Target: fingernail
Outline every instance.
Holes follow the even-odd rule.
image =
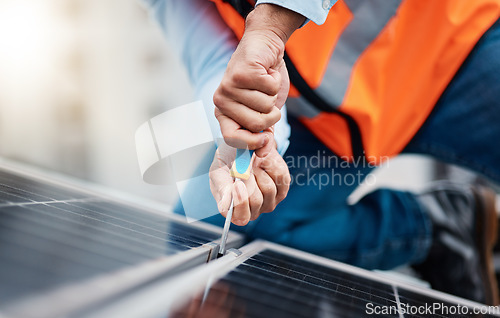
[[[233,223],[238,226],[245,226],[248,222],[248,220],[246,219],[233,219]]]

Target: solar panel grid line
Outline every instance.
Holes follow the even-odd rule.
[[[163,204],[147,200],[142,197],[136,197],[130,193],[124,193],[116,191],[112,191],[108,188],[56,173],[42,170],[5,159],[0,157],[0,171],[10,172],[9,180],[13,178],[15,182],[19,182],[19,177],[24,182],[28,180],[36,185],[37,191],[46,192],[50,193],[49,197],[56,201],[60,196],[64,200],[77,194],[77,198],[89,197],[119,204],[124,204],[130,208],[146,210],[154,216],[159,217],[165,217],[166,214],[171,218],[177,221],[184,222],[184,218],[173,213],[164,213],[169,208]],[[209,224],[197,224],[197,227],[216,233],[220,233],[217,227]],[[5,179],[5,175],[0,174],[0,185]]]
[[[175,304],[180,303],[191,295],[192,296],[196,291],[201,292],[206,288],[206,284],[209,280],[228,279],[234,269],[250,259],[253,255],[257,254],[267,247],[261,242],[255,242],[245,246],[240,250],[244,253],[241,256],[236,258],[231,255],[227,255],[201,268],[192,269],[173,280],[162,282],[158,282],[150,288],[137,293],[108,306],[101,311],[89,314],[83,317],[108,317],[119,314],[123,317],[156,317],[168,315],[169,311],[173,317],[177,317],[170,311]],[[292,316],[285,309],[286,315],[272,305],[267,307],[267,313],[274,312],[276,317],[288,317]],[[249,317],[257,316],[262,317],[263,313],[260,314],[248,312],[244,316]],[[337,312],[335,317],[354,317],[351,315],[341,315]],[[137,309],[138,304],[147,309],[142,311]],[[294,316],[302,316],[297,314],[300,309],[295,309]],[[221,286],[213,285],[212,289],[216,289]],[[267,288],[271,288],[270,284],[264,284]],[[255,281],[256,277],[252,275],[252,281]],[[328,304],[319,304],[326,308]],[[275,285],[280,286],[281,282],[277,282]],[[292,299],[289,304],[296,303]],[[178,317],[184,317],[180,314]]]
[[[7,171],[16,174],[16,177],[23,178],[29,178],[31,183],[33,180],[43,187],[36,190],[46,190],[47,184],[59,187],[54,194],[57,199],[61,190],[65,192],[64,188],[84,194],[90,198],[102,199],[110,203],[118,204],[124,207],[139,209],[150,213],[152,217],[159,217],[164,218],[167,214],[169,219],[182,223],[186,223],[186,217],[172,213],[165,213],[166,208],[163,204],[159,204],[152,201],[148,201],[141,197],[135,197],[127,192],[126,196],[119,192],[113,191],[107,191],[109,189],[61,175],[55,173],[55,177],[49,175],[44,171],[12,162],[0,157],[0,171]],[[220,239],[221,229],[214,225],[202,222],[196,222],[196,228],[213,233],[216,239]],[[243,238],[239,233],[231,232],[232,247],[236,246],[235,242],[242,242]],[[2,174],[0,174],[0,184],[2,180]],[[73,193],[68,191],[69,195]]]
[[[52,172],[49,174],[45,171],[5,159],[0,157],[0,171],[6,171],[12,173],[15,178],[21,178],[28,179],[32,182],[36,182],[42,188],[37,188],[37,190],[47,191],[47,184],[54,187],[58,187],[56,191],[50,191],[54,195],[49,196],[57,199],[62,191],[64,199],[75,193],[80,193],[90,198],[102,199],[110,203],[118,204],[128,208],[137,209],[150,213],[151,217],[159,217],[164,218],[167,214],[169,219],[182,223],[186,223],[186,217],[173,213],[165,213],[169,208],[163,204],[148,200],[142,197],[136,197],[129,193],[125,194],[117,191],[110,191],[110,189],[62,175]],[[213,233],[217,239],[220,239],[221,232],[220,228],[211,224],[202,222],[196,222],[195,227],[201,230]],[[227,248],[240,246],[243,239],[242,235],[232,231],[230,239],[232,245]],[[0,174],[0,183],[5,179],[5,175]]]
[[[280,296],[286,300],[280,299],[282,314],[287,313],[296,314],[303,311],[303,316],[307,316],[307,312],[316,308],[316,304],[318,300],[331,301],[336,302],[343,306],[357,308],[354,302],[341,302],[341,300],[364,300],[363,298],[357,297],[350,294],[324,288],[322,292],[314,291],[309,288],[307,291],[301,289],[313,286],[318,287],[313,285],[309,286],[303,286],[302,281],[295,284],[277,284],[281,287]],[[272,292],[270,285],[276,284],[276,281],[269,278],[262,281],[260,277],[254,276],[250,277],[245,277],[244,280],[239,277],[241,280],[227,278],[222,278],[220,282],[231,282],[231,286],[240,285],[237,293],[240,298],[246,296],[241,292],[246,290],[250,295],[259,294],[259,298],[252,297],[248,296],[248,300],[252,301],[252,303],[258,303],[266,305],[267,307],[272,306],[272,302],[267,298],[276,294]],[[346,296],[337,301],[329,297],[336,296],[338,299],[340,294]],[[291,287],[295,293],[289,293],[287,287]],[[388,305],[384,301],[377,304]],[[254,293],[249,291],[254,289]],[[327,308],[325,312],[329,312]],[[334,313],[334,310],[329,313]]]
[[[169,240],[167,240],[157,236],[151,235],[151,237],[155,237],[155,238],[160,240],[164,242]],[[109,222],[104,222],[111,226],[115,226],[119,227],[120,226]],[[127,227],[122,227],[122,229],[125,229],[130,231],[134,231],[134,229],[126,228]],[[73,213],[72,212],[67,209],[61,209],[63,210],[67,212]],[[37,212],[40,212],[40,206],[37,207]],[[93,219],[97,222],[99,222],[102,220],[97,219]],[[48,205],[44,205],[42,206],[46,206]],[[146,236],[148,235],[147,233]],[[59,208],[58,206],[57,208]],[[83,217],[85,217],[84,215]]]
[[[334,277],[329,284],[329,288],[314,284],[307,284],[310,286],[303,286],[310,292],[314,289],[322,289],[322,291],[318,293],[319,298],[323,298],[326,302],[330,303],[334,302],[337,306],[340,305],[350,307],[357,309],[359,304],[364,302],[369,299],[377,305],[388,306],[395,305],[395,300],[393,295],[388,296],[391,298],[379,297],[377,295],[377,299],[371,298],[372,294],[363,291],[364,286],[356,286],[352,287],[347,284],[339,284],[339,280],[338,277]],[[304,284],[306,282],[298,276],[292,274],[291,277],[287,277],[284,279],[294,279],[298,280],[294,285]],[[260,256],[267,251],[263,251],[250,259]],[[246,262],[239,266],[240,267],[249,263],[248,259]],[[282,289],[281,295],[286,294]],[[281,275],[286,276],[286,272]],[[271,281],[267,283],[273,283]],[[335,290],[335,292],[331,291]]]
[[[251,299],[253,302],[265,307],[275,309],[275,307],[267,301],[268,297],[273,294],[272,291],[273,289],[269,287],[270,280],[256,276],[251,277],[251,280],[248,280],[248,277],[245,277],[245,282],[238,280],[244,277],[237,275],[230,275],[232,276],[225,277],[220,280],[221,283],[229,283],[233,286],[237,286],[240,288],[237,293],[233,293],[231,294],[236,295],[241,298]],[[294,315],[304,307],[302,306],[307,306],[307,302],[305,302],[299,298],[297,300],[294,296],[301,295],[299,287],[299,283],[295,285],[288,285],[288,288],[285,299],[290,303],[282,313],[286,313],[290,315]],[[267,288],[261,288],[264,283]],[[283,287],[287,285],[281,284],[277,283]],[[227,293],[231,293],[231,291],[224,291]],[[216,284],[212,289],[217,288]],[[273,284],[277,284],[274,280]],[[231,274],[235,274],[232,271]]]
[[[31,197],[40,198],[36,201],[40,201],[44,199],[48,199],[50,201],[58,200],[57,197],[58,197],[57,192],[51,191],[51,187],[48,188],[37,180],[29,180],[31,184],[31,188],[37,188],[38,191],[42,190],[41,193],[36,193],[32,191],[18,187],[17,187],[12,184],[20,184],[25,183],[28,179],[21,176],[17,176],[9,179],[0,179],[0,187],[7,188],[9,189],[9,193],[11,193],[25,199],[29,199]],[[28,195],[28,197],[25,196]]]
[[[45,259],[49,259],[53,262],[58,259],[83,265],[99,270],[106,270],[110,268],[110,265],[123,264],[135,264],[131,260],[127,261],[113,257],[102,258],[99,263],[92,262],[92,256],[103,256],[91,250],[84,250],[85,253],[81,253],[79,249],[64,242],[54,242],[56,241],[47,242],[44,240],[33,240],[24,233],[10,232],[8,236],[1,238],[4,242],[17,247],[21,251],[25,251],[33,255],[40,254]],[[74,255],[78,255],[80,257],[75,257]],[[36,259],[31,260],[36,262]],[[25,244],[29,242],[31,244]]]
[[[241,248],[242,255],[238,258],[227,255],[201,268],[195,268],[183,274],[175,280],[159,282],[152,286],[106,307],[84,317],[108,317],[114,314],[127,312],[128,308],[147,302],[148,309],[147,313],[136,309],[135,316],[148,317],[170,316],[175,317],[185,317],[187,309],[191,313],[193,304],[200,306],[215,306],[225,314],[239,312],[244,317],[373,317],[381,316],[396,317],[425,317],[426,315],[402,314],[401,309],[404,302],[415,305],[427,302],[440,302],[471,307],[478,304],[453,296],[392,280],[378,274],[269,242],[257,241]],[[366,305],[370,302],[384,306],[400,309],[391,311],[389,315],[368,315]],[[326,273],[319,281],[330,280],[329,289],[321,285],[310,284],[304,279],[322,271]],[[197,304],[195,295],[201,292],[206,296],[203,305]],[[259,267],[254,259],[273,259],[277,259]],[[216,300],[225,298],[234,301],[233,307]],[[135,317],[126,314],[121,317]],[[491,317],[486,314],[477,317]],[[216,282],[207,286],[208,281]],[[168,303],[164,297],[169,297]],[[460,317],[455,314],[450,317]],[[182,302],[187,299],[187,304]]]
[[[414,307],[426,308],[431,303],[434,303],[444,305],[433,313],[433,317],[452,317],[456,318],[477,317],[499,317],[498,310],[494,313],[492,312],[488,313],[487,307],[483,306],[468,306],[463,303],[458,303],[445,297],[437,298],[433,298],[430,294],[422,293],[418,293],[399,287],[398,292],[402,303],[410,304]],[[413,313],[404,313],[405,317],[416,318],[428,317],[428,314],[424,313]],[[478,313],[474,314],[473,309],[474,307],[478,309],[484,309],[483,314]],[[458,306],[467,307],[469,312],[467,314],[462,310],[458,310]],[[457,312],[452,312],[453,309]]]
[[[302,278],[296,277],[292,274],[293,275],[282,274],[282,276],[291,279],[295,280],[299,283],[306,284],[329,291],[332,291],[335,287],[334,291],[341,294],[348,295],[354,298],[361,299],[366,299],[359,296],[368,296],[366,297],[374,296],[378,299],[371,299],[379,301],[373,303],[385,305],[387,304],[383,300],[388,300],[396,304],[396,300],[389,299],[381,297],[366,292],[361,290],[357,290],[356,288],[352,287],[352,280],[350,283],[346,281],[345,283],[341,284],[338,283],[338,277],[335,283],[331,281],[323,280],[320,282],[324,284],[323,286],[316,283],[311,282],[305,280],[306,276],[305,274]],[[353,295],[353,291],[357,291],[360,295]],[[244,263],[248,266],[250,266],[248,260]],[[316,278],[309,275],[309,278],[314,280]],[[388,297],[392,297],[394,295],[388,295]],[[258,266],[254,268],[259,268]],[[329,285],[328,287],[324,285]]]
[[[11,298],[4,304],[0,299],[0,312],[7,306],[8,312],[20,317],[39,316],[53,317],[80,305],[96,303],[129,291],[158,277],[167,277],[172,274],[207,261],[214,247],[213,241],[220,238],[220,230],[212,226],[184,224],[182,218],[155,211],[151,207],[125,201],[83,189],[39,175],[32,177],[29,173],[0,166],[0,182],[10,186],[1,186],[0,198],[10,196],[7,204],[0,204],[0,261],[2,268],[0,275],[0,296],[6,294]],[[231,233],[228,239],[229,246],[240,245],[242,236]],[[64,308],[46,308],[45,304],[62,304]]]
[[[290,278],[296,281],[292,282],[289,282],[287,285],[284,280],[280,285],[286,287],[286,285],[290,286],[307,285],[312,286],[314,287],[322,290],[322,292],[319,292],[318,295],[323,294],[327,295],[328,294],[338,294],[351,295],[351,294],[342,290],[342,286],[338,284],[331,283],[330,282],[329,287],[322,286],[307,282],[303,280],[298,279]],[[273,278],[277,279],[277,277],[273,277],[271,276],[266,279],[268,284],[269,283],[273,283]],[[235,269],[235,272],[237,272],[237,269]],[[352,297],[356,298],[356,295]],[[286,277],[285,275],[282,277]],[[243,266],[244,264],[240,265]],[[340,286],[340,291],[339,289]]]
[[[30,206],[24,208],[31,209],[39,215],[43,214],[48,217],[53,217],[77,225],[79,225],[87,229],[93,229],[97,231],[119,237],[125,241],[132,241],[143,244],[146,247],[164,249],[164,243],[169,241],[157,237],[151,236],[135,231],[130,231],[126,228],[117,226],[108,222],[96,222],[96,224],[89,224],[91,223],[82,224],[75,218],[70,218],[67,213],[56,215],[50,213],[59,210],[62,212],[66,212],[66,210],[58,208],[52,209],[52,207],[48,205],[41,205],[34,209]],[[49,212],[44,210],[48,208]],[[79,214],[73,214],[77,216]],[[93,221],[99,221],[98,219]]]
[[[40,211],[37,218],[28,218],[37,212],[31,211],[23,211],[23,213],[19,213],[15,216],[22,221],[21,227],[31,224],[52,228],[55,231],[63,232],[69,235],[75,235],[79,234],[85,237],[92,233],[93,238],[107,239],[102,243],[104,244],[114,242],[113,248],[118,244],[123,248],[134,251],[137,249],[148,250],[164,252],[166,247],[162,244],[151,244],[138,239],[125,233],[108,230],[102,226],[87,224],[85,226],[75,221],[54,217],[51,215],[44,215],[45,219],[40,217],[41,212]],[[7,213],[4,208],[3,215],[4,219]],[[60,226],[60,228],[54,227],[56,226]],[[32,212],[33,214],[27,213]]]
[[[6,227],[0,223],[0,227],[8,233],[2,233],[2,240],[15,240],[22,243],[23,238],[30,238],[29,242],[39,240],[44,242],[44,245],[51,245],[54,249],[58,248],[58,253],[66,247],[72,250],[79,251],[104,257],[111,260],[115,260],[127,264],[135,264],[138,258],[142,258],[147,259],[153,256],[161,256],[162,252],[152,253],[144,255],[133,250],[122,248],[124,246],[114,245],[81,235],[79,237],[74,233],[64,231],[65,235],[60,235],[60,233],[55,231],[46,231],[45,229],[35,226],[31,226],[25,223],[23,227],[14,229]],[[101,247],[103,244],[114,247],[105,253]],[[25,248],[29,246],[21,246]]]
[[[104,201],[101,199],[94,201],[85,201],[81,202],[77,201],[70,201],[65,203],[72,205],[80,207],[85,207],[92,210],[97,209],[109,215],[112,215],[118,217],[122,217],[126,215],[128,219],[134,222],[141,222],[150,226],[159,226],[159,222],[161,223],[165,223],[165,217],[157,215],[151,215],[151,217],[145,220],[142,214],[137,213],[137,210],[131,209],[129,207],[122,204],[113,203]]]
[[[14,206],[22,206],[33,205],[42,204],[63,203],[67,203],[65,204],[73,203],[86,202],[84,203],[91,202],[90,200],[94,200],[97,201],[97,199],[95,198],[87,198],[85,199],[75,199],[67,200],[63,201],[63,200],[42,201],[36,202],[37,201],[28,202],[24,202],[18,203],[12,202],[1,204],[0,203],[0,208],[2,208]],[[1,191],[0,194],[1,196]]]
[[[125,219],[117,213],[115,213],[119,210],[99,209],[103,212],[99,212],[95,210],[88,207],[78,205],[70,203],[67,203],[67,205],[74,207],[78,209],[82,209],[98,215],[107,216],[114,219],[130,224],[131,226],[138,227],[141,229],[155,231],[153,232],[164,234],[164,226],[166,222],[164,220],[163,224],[157,222],[155,223],[151,222],[148,225],[148,220],[140,219],[135,220],[137,221],[131,221],[130,215],[127,215],[127,219]],[[189,236],[184,236],[178,235],[171,233],[167,233],[168,236],[173,238],[175,237],[179,239],[185,240],[189,240],[197,244],[206,242],[206,232],[204,239],[197,238],[193,235]],[[218,237],[218,235],[213,235],[214,238]],[[107,213],[103,213],[104,211]]]
[[[105,214],[80,207],[68,205],[62,205],[56,206],[55,204],[51,204],[51,206],[69,213],[76,215],[80,217],[87,218],[93,221],[106,224],[118,228],[127,230],[131,232],[138,233],[144,236],[147,236],[153,239],[157,239],[166,242],[171,240],[169,239],[177,239],[184,240],[182,237],[168,233],[132,222]],[[167,238],[163,237],[167,234]],[[192,242],[195,243],[201,243],[199,242]],[[82,212],[86,210],[86,213]]]
[[[58,193],[58,186],[52,185],[45,187],[42,181],[29,183],[29,178],[9,174],[0,169],[0,183],[7,179],[14,183],[11,187],[1,186],[0,196],[9,197],[0,204],[0,239],[5,232],[10,238],[0,240],[11,245],[7,248],[0,247],[0,258],[5,257],[13,273],[28,262],[43,263],[47,257],[59,264],[63,272],[72,264],[81,269],[81,273],[65,272],[65,277],[82,276],[94,270],[101,273],[97,285],[109,292],[102,297],[93,299],[94,306],[98,302],[100,308],[109,308],[103,301],[128,297],[143,291],[157,285],[155,279],[170,280],[173,268],[159,272],[145,280],[137,280],[137,272],[123,282],[113,281],[126,288],[116,289],[110,293],[109,284],[111,277],[116,277],[116,269],[124,265],[118,272],[141,268],[142,256],[147,261],[148,257],[156,258],[157,252],[166,254],[187,249],[187,253],[194,251],[202,251],[196,258],[206,261],[212,248],[207,245],[207,237],[201,229],[191,230],[171,220],[163,222],[157,217],[140,218],[144,212],[131,207],[129,211],[116,200],[107,200],[103,197],[84,195],[77,190]],[[483,305],[410,284],[389,280],[377,274],[268,242],[256,242],[242,248],[244,255],[238,257],[216,274],[200,269],[204,274],[219,278],[209,289],[205,288],[208,305],[211,293],[230,295],[235,301],[256,306],[240,312],[250,316],[257,316],[260,309],[279,317],[309,317],[310,312],[341,317],[364,316],[364,306],[369,302],[382,306],[396,306],[399,310],[394,317],[422,317],[422,315],[401,314],[404,303],[416,306],[436,301],[452,306],[457,304],[471,308]],[[50,300],[67,301],[72,307],[64,310],[75,310],[74,295],[85,293],[88,280],[54,287],[48,291],[53,298],[38,295],[22,299],[14,304],[24,303],[25,307],[15,307],[22,312],[28,308],[26,300],[31,299],[49,317],[53,317],[55,312],[42,307]],[[57,270],[46,266],[35,270],[47,273],[46,277],[27,279],[16,286],[20,290],[31,283],[44,288],[44,280]],[[137,249],[142,245],[152,251],[146,256],[127,254],[128,243],[132,241],[136,244],[130,250]],[[83,314],[92,312],[89,299],[84,299],[77,310]],[[102,235],[87,241],[80,240],[86,233]],[[31,223],[26,218],[31,212],[41,219]],[[99,244],[99,239],[113,237],[112,244]],[[11,278],[0,272],[0,281],[12,282]],[[104,262],[94,264],[86,260],[104,258]],[[16,213],[21,216],[23,228],[15,221]],[[231,256],[227,255],[213,263],[224,262]],[[220,283],[226,283],[236,291],[229,291]],[[61,293],[68,289],[79,292],[75,294]],[[212,230],[208,236],[214,238],[219,236]],[[26,191],[18,186],[27,181]],[[177,265],[193,262],[192,257]],[[43,230],[36,227],[37,222],[45,226]],[[53,227],[46,224],[57,219]],[[18,251],[32,251],[26,255]],[[176,289],[172,296],[179,296]],[[235,309],[226,307],[225,311]],[[57,229],[61,225],[65,230]]]
[[[450,306],[464,306],[472,310],[472,308],[479,308],[484,310],[488,310],[485,305],[468,300],[427,288],[411,284],[407,282],[397,281],[385,278],[379,274],[370,272],[362,269],[353,267],[346,264],[338,263],[335,265],[344,270],[343,271],[356,273],[361,276],[371,277],[375,281],[390,281],[393,286],[397,288],[401,303],[406,299],[401,296],[401,290],[409,291],[423,297],[427,297],[428,300],[438,301]],[[285,253],[290,252],[294,254],[303,256],[306,259],[315,260],[319,262],[330,262],[330,260],[311,254],[291,249],[283,246],[268,242],[263,244]],[[482,315],[481,317],[499,317],[500,315],[496,314]],[[406,314],[405,317],[426,317],[426,315],[410,315]],[[414,299],[407,299],[409,304],[414,304]],[[425,306],[425,302],[420,302],[419,305]],[[434,317],[440,317],[437,313]],[[452,317],[463,317],[456,315]]]
[[[29,180],[35,188],[40,186],[50,192],[55,196],[59,196],[59,189],[56,191],[49,191],[54,189],[46,187],[48,183],[49,186],[62,187],[63,191],[63,196],[67,197],[66,191],[71,194],[80,196],[81,195],[92,196],[99,195],[100,192],[92,189],[91,184],[81,180],[78,181],[73,177],[53,171],[38,168],[34,166],[26,164],[0,157],[0,166],[1,170],[8,173],[0,176],[0,183],[5,181],[9,184],[21,181],[23,182]],[[78,192],[72,192],[76,190]]]
[[[282,252],[288,255],[293,254],[305,259],[306,260],[311,260],[319,264],[340,269],[348,273],[350,273],[376,281],[384,283],[391,281],[399,290],[404,289],[414,292],[423,294],[450,302],[454,302],[465,306],[474,307],[483,307],[486,305],[475,302],[428,288],[425,288],[419,285],[415,285],[404,281],[397,281],[367,270],[342,263],[333,261],[329,259],[319,256],[270,242],[264,241],[261,245],[277,251]]]
[[[35,203],[41,201],[49,202],[54,201],[53,199],[46,197],[37,195],[33,193],[26,192],[26,194],[31,194],[29,195],[33,197],[32,198],[28,198],[20,194],[24,194],[21,190],[14,187],[10,187],[4,184],[0,184],[0,191],[2,198],[5,198],[6,196],[18,198],[16,199],[23,199],[19,202],[20,201],[6,201],[1,205],[16,204],[20,204]],[[32,200],[38,198],[36,197],[40,198],[37,200]]]
[[[394,294],[396,299],[398,311],[398,314],[400,318],[404,318],[404,315],[402,311],[402,307],[398,291],[395,285],[391,284],[391,286],[393,289]]]
[[[296,264],[300,264],[300,258],[295,265],[294,263],[294,267],[299,268],[302,270],[309,272],[308,278],[312,278],[316,280],[315,282],[318,283],[318,280],[322,280],[324,282],[328,284],[332,279],[336,279],[340,282],[344,282],[344,287],[348,288],[347,287],[348,283],[351,284],[353,283],[351,281],[345,280],[340,277],[334,277],[314,268],[309,265],[309,267],[298,265]],[[389,296],[394,295],[392,290],[388,285],[387,288],[382,290],[377,290],[378,293],[383,293]],[[267,257],[261,253],[257,255],[250,258],[251,259],[264,259]]]
[[[33,194],[45,197],[51,200],[58,200],[75,199],[96,196],[96,192],[90,191],[82,187],[76,186],[68,182],[59,181],[36,172],[33,173],[10,167],[1,166],[3,172],[9,172],[8,177],[6,174],[0,175],[0,183],[6,187],[22,190],[24,194]],[[13,185],[27,185],[29,189],[22,189]],[[36,189],[37,192],[32,192]],[[21,198],[25,198],[22,195]]]
[[[126,242],[126,250],[124,246],[123,238],[117,237],[111,233],[108,235],[103,235],[105,233],[100,233],[101,235],[96,235],[96,233],[89,237],[88,233],[91,228],[80,228],[67,223],[59,222],[59,219],[54,218],[49,221],[39,218],[38,219],[30,217],[29,213],[16,213],[16,219],[19,220],[21,219],[23,223],[23,227],[30,226],[33,228],[38,228],[42,226],[50,230],[54,233],[60,232],[66,234],[74,236],[79,239],[84,240],[97,241],[103,244],[107,244],[116,249],[122,249],[135,254],[146,256],[151,256],[151,250],[145,248],[146,246],[130,240]],[[6,216],[9,217],[9,211],[2,210],[3,216],[0,225],[6,222]],[[158,248],[158,253],[162,252],[164,248]],[[11,229],[17,229],[14,225]],[[80,225],[77,223],[72,223],[75,225]]]
[[[104,214],[77,207],[73,207],[68,205],[52,204],[49,206],[59,210],[69,213],[69,217],[74,216],[77,218],[87,219],[111,230],[124,231],[126,232],[128,236],[132,236],[147,242],[154,244],[162,245],[167,242],[176,242],[183,243],[179,245],[190,247],[191,246],[196,246],[202,243],[201,241],[195,242],[190,241],[176,235],[173,235],[165,231],[161,231],[157,230],[151,231],[152,229],[135,224],[122,219],[108,217]]]

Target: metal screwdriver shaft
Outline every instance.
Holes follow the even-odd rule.
[[[230,172],[232,177],[236,180],[246,180],[250,177],[251,165],[251,161],[254,151],[246,149],[237,149],[236,153],[236,157]],[[222,235],[221,240],[220,248],[219,249],[218,258],[224,255],[226,248],[226,243],[229,230],[232,218],[233,211],[234,207],[234,198],[232,198],[231,203],[229,209],[227,213]]]
[[[231,222],[233,210],[233,203],[234,205],[233,199],[231,199],[231,203],[227,214],[226,217],[222,235],[220,247],[219,251],[218,256],[219,257],[223,256],[225,252],[227,237],[229,230]]]

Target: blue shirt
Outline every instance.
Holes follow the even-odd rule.
[[[317,24],[320,25],[324,23],[330,10],[337,0],[258,0],[256,4],[257,5],[265,3],[274,4],[279,6],[284,7],[298,13]]]

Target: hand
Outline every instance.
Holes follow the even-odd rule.
[[[216,201],[220,213],[226,217],[231,202],[231,198],[234,198],[232,223],[236,225],[242,226],[246,225],[249,221],[257,219],[261,213],[265,213],[272,212],[275,208],[286,196],[288,192],[291,179],[286,163],[276,150],[274,139],[270,143],[272,146],[270,153],[263,158],[254,156],[252,160],[252,170],[249,179],[242,181],[238,180],[234,181],[230,174],[230,170],[236,154],[236,149],[225,144],[221,144],[216,152],[213,162],[210,169],[210,185],[211,191]]]
[[[273,135],[265,131],[273,126],[281,117],[280,111],[287,97],[289,89],[289,78],[283,58],[286,41],[293,31],[303,23],[304,17],[290,10],[272,4],[260,4],[248,16],[244,35],[230,61],[220,85],[214,95],[215,115],[219,122],[223,136],[228,145],[239,148],[248,148],[256,151],[257,156],[264,157],[271,152]]]

